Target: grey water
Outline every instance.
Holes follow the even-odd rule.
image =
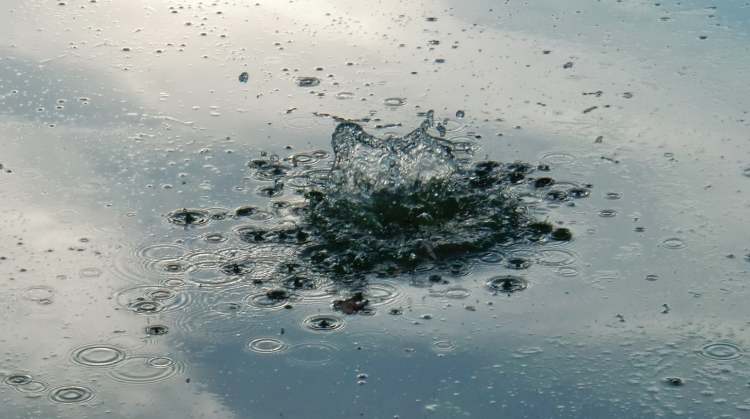
[[[750,103],[750,3],[744,0],[644,2],[587,0],[519,2],[433,0],[413,3],[316,0],[239,2],[66,0],[54,2],[6,0],[0,16],[0,292],[0,419],[67,418],[601,418],[741,418],[750,415],[750,338],[748,334],[750,262]]]

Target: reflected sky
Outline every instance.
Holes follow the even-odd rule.
[[[15,374],[28,374],[46,386],[43,390],[0,384],[3,418],[62,417],[168,418],[391,417],[742,417],[750,409],[747,324],[748,228],[743,220],[748,209],[749,39],[750,5],[743,1],[635,2],[479,2],[431,1],[422,3],[305,1],[244,3],[67,1],[58,3],[13,0],[0,15],[6,35],[0,42],[0,231],[1,329],[0,382]],[[557,181],[593,184],[591,196],[570,206],[539,207],[537,216],[567,225],[576,233],[573,243],[540,249],[528,271],[529,289],[510,296],[490,294],[485,280],[508,269],[478,262],[468,275],[450,278],[450,284],[419,287],[409,275],[373,282],[398,293],[371,316],[338,314],[345,326],[333,332],[313,332],[304,326],[309,315],[332,314],[329,295],[294,304],[293,310],[254,310],[242,286],[182,286],[200,273],[165,273],[164,261],[188,256],[207,259],[237,244],[204,240],[211,232],[229,237],[241,219],[185,229],[167,223],[165,214],[182,207],[232,210],[243,205],[269,206],[246,163],[264,152],[280,154],[329,149],[334,120],[316,113],[358,119],[375,135],[403,134],[416,127],[428,108],[449,121],[448,138],[475,141],[481,148],[476,158],[551,164]],[[124,382],[116,367],[84,367],[71,360],[75,349],[92,344],[114,345],[136,359],[171,358],[175,367],[154,367],[164,376],[154,383]],[[153,314],[135,313],[130,305],[141,286],[168,287],[175,309]],[[95,397],[83,404],[51,401],[51,390],[70,384],[92,388]],[[148,325],[168,325],[165,336],[146,336]],[[298,87],[302,76],[320,78],[318,86]],[[247,84],[237,80],[242,71],[250,73]]]

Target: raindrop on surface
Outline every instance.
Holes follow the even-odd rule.
[[[239,82],[243,83],[247,83],[249,79],[249,73],[247,72],[242,72],[239,76]]]
[[[521,277],[507,275],[505,276],[497,276],[489,279],[486,284],[491,291],[498,293],[504,293],[509,294],[524,290],[528,287],[528,281]]]
[[[20,374],[11,374],[4,379],[4,383],[13,386],[19,386],[28,384],[34,381],[30,375]]]
[[[390,97],[392,98],[386,98],[383,103],[387,106],[392,107],[398,107],[402,106],[407,103],[405,98],[394,97]]]
[[[311,342],[295,345],[290,348],[289,359],[292,363],[300,365],[315,367],[316,366],[324,366],[333,360],[338,348],[330,344],[322,342]]]
[[[167,326],[161,325],[150,325],[145,328],[145,333],[150,336],[158,336],[165,335],[169,332],[169,328]]]
[[[101,344],[96,344],[94,345],[89,345],[76,349],[72,354],[72,359],[76,364],[87,366],[109,366],[114,365],[122,361],[127,357],[124,351],[114,346]]]
[[[53,288],[45,286],[34,286],[26,289],[23,293],[23,297],[29,301],[40,302],[46,300],[51,300],[53,297],[55,292]]]
[[[598,215],[601,217],[606,218],[611,218],[616,216],[617,215],[617,211],[613,209],[604,209],[599,211]]]
[[[609,200],[617,200],[621,199],[622,195],[621,193],[615,192],[609,192],[605,194],[605,198]]]
[[[317,331],[332,331],[337,330],[343,327],[344,323],[343,319],[334,316],[326,315],[316,315],[306,318],[303,322],[304,326],[310,330]]]
[[[81,403],[89,400],[93,398],[93,391],[87,388],[78,386],[66,386],[64,387],[60,387],[55,389],[50,392],[50,399],[56,402],[65,403]]]
[[[732,343],[726,342],[710,343],[704,347],[698,352],[704,357],[715,360],[731,360],[739,358],[744,354],[739,347]]]
[[[686,246],[684,242],[680,238],[672,237],[674,238],[669,238],[664,240],[661,242],[661,246],[665,248],[675,250],[684,248]]]
[[[121,382],[136,384],[141,384],[157,382],[170,378],[180,370],[179,365],[170,358],[164,357],[134,356],[126,359],[110,371],[109,375],[114,379]]]
[[[320,79],[319,79],[315,77],[300,77],[296,79],[296,84],[300,87],[311,87],[318,86],[320,83]]]
[[[260,338],[254,339],[247,344],[247,349],[255,353],[265,354],[276,353],[285,351],[288,347],[285,343],[280,340],[273,338],[263,337],[265,338]]]

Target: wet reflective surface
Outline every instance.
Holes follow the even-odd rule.
[[[750,408],[746,281],[749,277],[750,106],[748,102],[750,5],[743,1],[698,2],[456,2],[451,0],[422,3],[305,1],[248,3],[64,1],[9,1],[0,16],[7,34],[0,43],[0,273],[1,417],[225,418],[604,417],[746,417]]]

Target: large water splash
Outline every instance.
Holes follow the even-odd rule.
[[[540,234],[549,234],[552,229],[530,220],[525,209],[511,191],[510,186],[523,180],[532,169],[530,165],[518,163],[506,164],[491,161],[462,163],[454,155],[449,141],[430,135],[428,131],[432,124],[432,112],[420,127],[405,136],[382,139],[367,134],[361,126],[350,122],[341,123],[334,132],[332,142],[335,158],[328,184],[307,192],[308,206],[305,217],[306,228],[310,228],[313,245],[304,253],[314,262],[316,267],[340,273],[362,272],[387,267],[403,270],[415,268],[421,264],[464,257],[525,237],[532,230]]]
[[[475,161],[466,157],[466,146],[429,134],[433,122],[431,111],[419,127],[403,137],[379,138],[369,134],[358,123],[342,121],[332,135],[333,162],[326,171],[315,166],[325,163],[325,152],[316,152],[306,156],[294,155],[287,159],[272,156],[250,162],[258,180],[273,182],[273,187],[260,188],[262,195],[272,198],[285,193],[290,186],[306,198],[303,203],[293,205],[274,200],[273,206],[287,206],[286,215],[278,222],[253,223],[237,229],[240,239],[249,245],[278,244],[296,247],[292,262],[280,264],[284,274],[306,271],[343,278],[353,274],[374,272],[388,274],[414,270],[427,265],[439,266],[480,256],[488,251],[506,253],[511,246],[554,240],[571,240],[571,231],[532,218],[527,204],[518,198],[518,192],[557,202],[585,197],[589,190],[579,187],[565,189],[554,186],[555,181],[545,175],[536,176],[535,171],[550,169],[519,162]],[[236,210],[239,218],[265,212],[253,206]],[[186,217],[192,210],[173,213],[172,218],[186,225],[196,216]],[[273,188],[274,194],[262,192]]]
[[[345,122],[338,125],[332,137],[332,147],[335,154],[334,166],[331,171],[331,182],[326,188],[327,196],[359,201],[366,203],[372,195],[380,193],[407,194],[411,191],[430,188],[436,185],[444,185],[458,169],[458,165],[446,141],[430,136],[428,132],[433,120],[431,110],[426,120],[414,131],[403,137],[392,137],[381,139],[368,134],[361,126],[350,122]]]

